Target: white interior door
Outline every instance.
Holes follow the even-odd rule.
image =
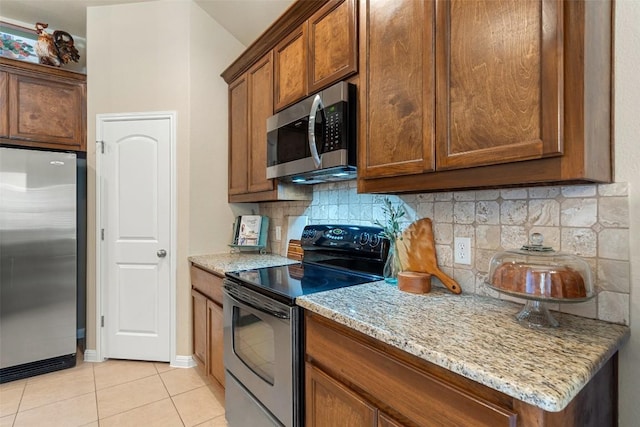
[[[171,322],[172,286],[171,213],[171,163],[172,123],[170,117],[138,116],[99,120],[98,133],[103,146],[101,157],[101,226],[103,235],[101,260],[103,296],[103,357],[142,360],[169,361],[171,357]]]

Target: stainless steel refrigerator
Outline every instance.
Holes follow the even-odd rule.
[[[77,161],[74,153],[0,147],[0,383],[74,366],[76,349],[77,209],[76,171]]]

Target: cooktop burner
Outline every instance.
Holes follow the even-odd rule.
[[[296,298],[304,295],[380,280],[381,276],[366,274],[361,274],[304,263],[298,263],[289,265],[270,267],[227,273],[227,276],[238,280],[244,285],[261,293],[266,294],[275,299],[288,304],[294,303]]]
[[[251,289],[287,304],[293,305],[297,297],[318,292],[366,283],[382,279],[382,271],[388,248],[388,240],[380,236],[382,228],[369,226],[323,225],[309,225],[304,228],[301,240],[304,256],[303,263],[231,272],[225,274],[228,278]]]

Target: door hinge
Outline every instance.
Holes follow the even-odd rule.
[[[101,240],[104,241],[105,232],[104,228],[102,229],[101,230]]]
[[[104,316],[101,316],[101,327],[104,327]]]
[[[96,141],[97,144],[100,144],[100,149],[102,154],[104,154],[104,141]]]

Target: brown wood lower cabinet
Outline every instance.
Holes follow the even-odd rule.
[[[216,379],[221,385],[225,386],[225,374],[223,358],[223,307],[216,302],[209,300],[207,303],[207,336],[208,340],[207,347],[208,358],[207,369],[207,375]]]
[[[333,379],[311,364],[307,363],[305,367],[306,377],[306,416],[306,427],[332,427],[336,425],[336,420],[340,420],[343,426],[374,426],[377,415],[377,409],[346,386]]]
[[[562,412],[550,413],[456,374],[318,315],[305,312],[305,375],[306,391],[305,400],[306,426],[311,427],[334,426],[338,425],[391,427],[400,426],[506,426],[518,427],[569,426],[612,426],[616,424],[617,414],[616,355],[607,363]]]
[[[216,275],[191,264],[191,273],[193,312],[193,335],[194,357],[199,365],[203,367],[208,377],[214,379],[223,386],[225,385],[223,357],[223,319],[222,296],[222,277]]]

